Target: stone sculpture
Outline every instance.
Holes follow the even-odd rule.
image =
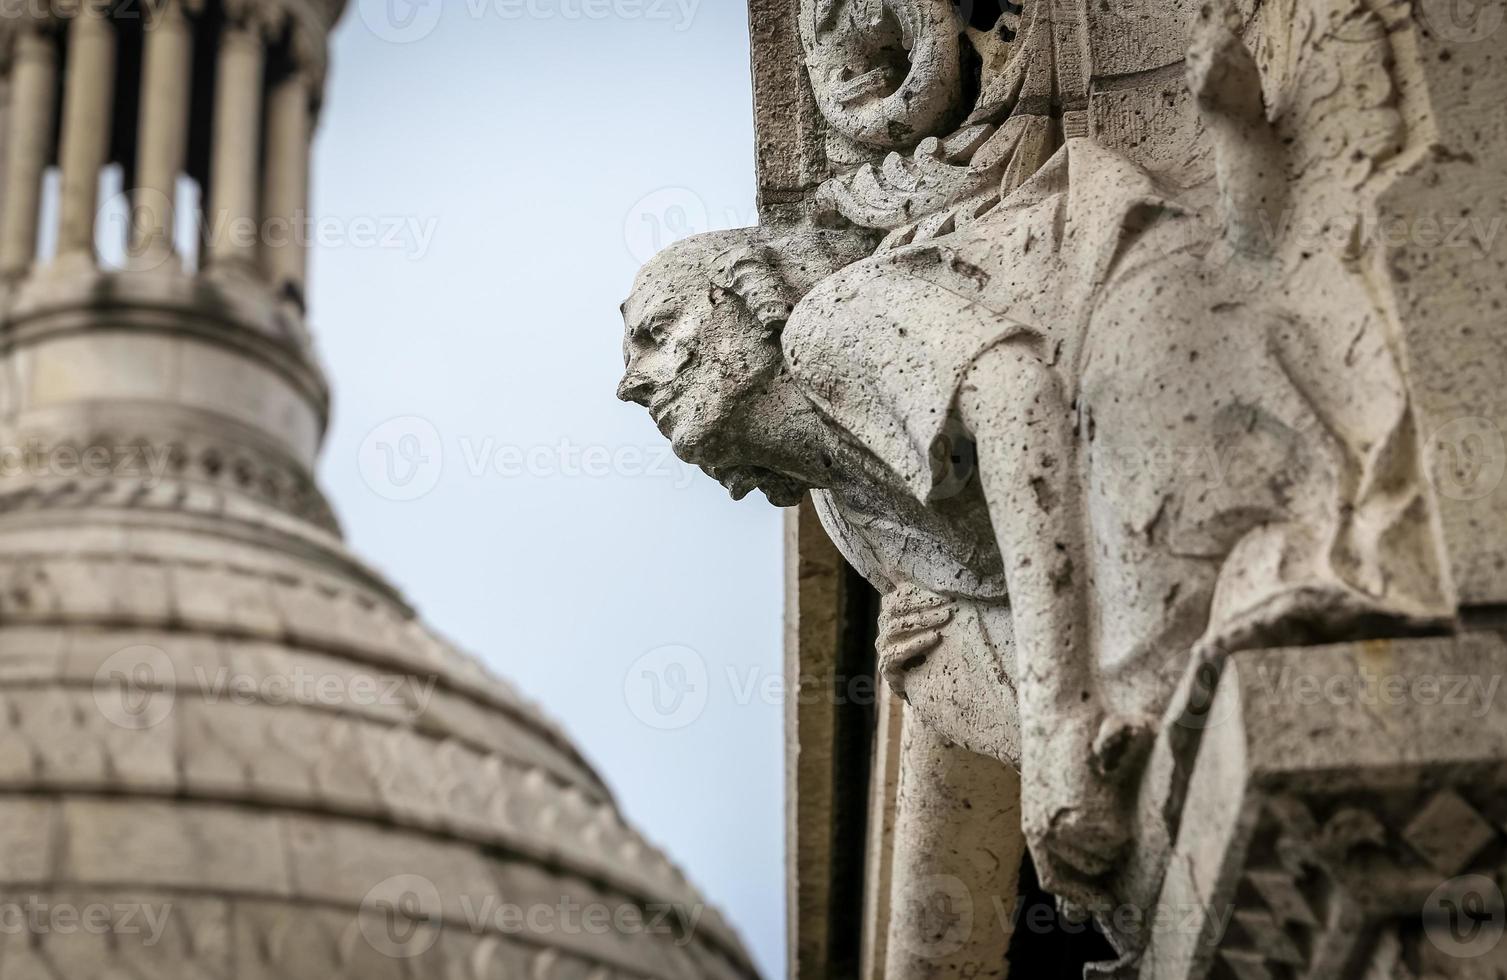
[[[1404,9],[1356,0],[1292,0],[1251,11],[1206,7],[1191,18],[1181,93],[1196,112],[1157,147],[1134,155],[1090,136],[1082,23],[1048,2],[1003,7],[992,27],[961,23],[948,0],[809,0],[801,6],[801,38],[836,173],[811,195],[801,223],[704,235],[673,246],[647,266],[625,308],[627,372],[619,396],[646,405],[681,457],[704,468],[740,497],[757,487],[785,507],[812,491],[825,526],[851,562],[885,595],[880,644],[883,672],[922,717],[956,742],[1022,767],[1024,829],[1045,884],[1064,899],[1095,910],[1154,897],[1169,841],[1176,836],[1198,725],[1224,661],[1237,651],[1456,632],[1460,600],[1397,314],[1379,281],[1372,232],[1376,175],[1396,161],[1418,119],[1402,83]],[[1105,926],[1132,964],[1146,941]]]

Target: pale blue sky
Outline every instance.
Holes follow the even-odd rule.
[[[618,307],[646,253],[676,232],[751,223],[755,216],[746,7],[725,0],[355,0],[334,40],[332,73],[314,168],[314,212],[332,219],[312,261],[311,319],[335,389],[335,415],[322,474],[355,546],[403,588],[432,624],[540,700],[611,783],[628,817],[675,858],[712,902],[725,908],[770,978],[784,974],[782,711],[776,688],[780,676],[781,546],[779,513],[759,498],[734,505],[716,484],[663,456],[662,441],[645,414],[612,398],[620,368]],[[695,685],[689,700],[653,702],[651,667],[663,681]],[[422,470],[393,477],[389,464]]]

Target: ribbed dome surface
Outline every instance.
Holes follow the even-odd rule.
[[[224,518],[231,494],[184,476],[163,485],[199,514],[122,506],[97,486],[57,488],[44,508],[14,508],[0,523],[0,724],[0,869],[6,894],[42,894],[58,904],[171,908],[161,943],[137,946],[116,936],[111,961],[150,977],[206,977],[707,978],[751,975],[736,940],[665,859],[624,824],[602,784],[561,735],[511,689],[426,630],[389,591],[337,549],[276,548],[274,532]],[[51,934],[5,938],[0,969],[6,977],[99,975],[69,969],[94,937]],[[643,909],[643,928],[587,929],[581,916],[589,906],[623,917]]]
[[[96,212],[94,175],[111,156],[97,119],[114,107],[156,182],[134,192],[151,231],[155,186],[174,186],[195,139],[212,139],[208,207],[242,223],[303,217],[311,107],[318,100],[325,29],[341,12],[336,0],[188,0],[184,0],[138,37],[101,11],[69,12],[13,32],[15,58],[0,67],[13,109],[0,122],[0,158],[8,154],[7,200],[0,212],[0,977],[4,980],[730,980],[755,976],[735,936],[664,857],[624,823],[607,790],[558,729],[509,687],[429,631],[385,580],[350,554],[313,476],[327,421],[328,394],[304,327],[305,257],[261,238],[208,237],[197,262],[182,262],[164,221],[124,272],[99,269],[88,217]],[[36,254],[51,133],[60,133],[64,154],[57,255]],[[215,105],[190,114],[188,53],[201,44],[218,60]],[[133,36],[162,76],[125,85],[151,112],[115,102],[122,71],[139,69]]]

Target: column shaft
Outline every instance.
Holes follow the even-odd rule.
[[[211,204],[207,215],[210,238],[209,253],[212,267],[254,274],[257,261],[257,243],[260,236],[257,201],[263,78],[265,55],[260,35],[254,28],[232,24],[227,26],[221,38],[214,126],[214,145],[211,175]]]
[[[79,12],[69,22],[70,36],[60,157],[62,173],[58,257],[80,255],[93,258],[100,172],[106,164],[111,130],[112,94],[115,69],[115,34],[112,22],[92,4],[82,4]]]
[[[27,30],[18,36],[12,70],[11,107],[8,123],[5,195],[0,223],[0,271],[9,277],[26,273],[35,258],[43,176],[51,146],[55,123],[57,69],[57,50],[52,37]]]
[[[189,125],[192,52],[192,34],[180,0],[167,0],[146,28],[138,143],[137,184],[133,203],[132,255],[155,266],[173,257],[174,205],[178,175],[185,169]]]
[[[269,283],[279,291],[290,286],[301,298],[305,284],[307,249],[305,226],[307,220],[311,115],[309,81],[303,71],[293,71],[274,86],[270,94],[268,110],[267,161],[263,202],[267,235],[263,245],[263,264]]]

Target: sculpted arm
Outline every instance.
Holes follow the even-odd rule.
[[[1004,559],[1017,644],[1017,679],[1021,726],[1024,825],[1045,884],[1056,893],[1086,906],[1101,896],[1093,880],[1107,872],[1128,838],[1117,771],[1133,737],[1129,727],[1106,714],[1098,689],[1088,618],[1086,561],[1078,483],[1073,409],[1055,369],[1044,363],[1027,344],[1007,342],[980,357],[960,390],[959,409],[977,444],[980,478]]]

